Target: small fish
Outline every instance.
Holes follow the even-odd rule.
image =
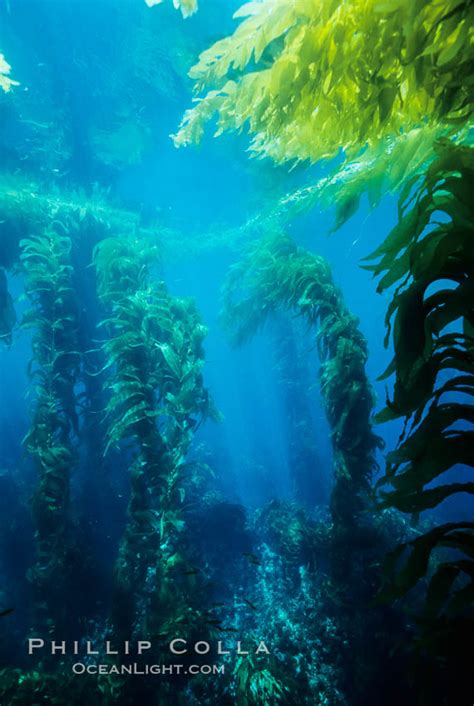
[[[243,552],[242,555],[246,557],[249,561],[251,563],[255,565],[261,565],[260,561],[256,555],[252,553]]]
[[[255,604],[254,604],[249,600],[245,598],[243,598],[243,600],[252,610],[257,611],[257,608]]]
[[[9,608],[0,612],[0,618],[3,617],[5,617],[9,615],[14,612],[14,610],[13,608]]]

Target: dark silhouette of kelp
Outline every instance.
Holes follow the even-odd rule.
[[[378,482],[382,507],[393,507],[416,516],[459,493],[474,493],[474,482],[451,476],[449,482],[443,482],[444,475],[463,466],[472,466],[474,408],[472,404],[474,349],[474,214],[472,200],[474,184],[474,149],[443,141],[436,145],[436,158],[423,178],[407,184],[399,205],[399,222],[379,248],[367,260],[376,262],[368,267],[380,278],[378,289],[382,291],[396,284],[396,289],[387,313],[387,343],[393,340],[394,358],[384,377],[395,375],[394,395],[378,417],[380,422],[400,417],[406,420],[397,448],[388,454],[385,474]],[[426,583],[424,607],[418,619],[422,629],[420,647],[449,663],[454,687],[462,690],[463,683],[470,680],[466,653],[461,646],[474,625],[474,564],[473,560],[474,522],[461,521],[438,525],[398,548],[387,559],[386,583],[380,599],[393,601],[402,597],[423,579]]]

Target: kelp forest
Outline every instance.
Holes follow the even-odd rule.
[[[9,0],[0,4],[0,342],[2,403],[0,421],[0,704],[19,706],[471,706],[474,696],[471,643],[474,626],[474,288],[473,3],[469,0],[256,0],[243,5],[233,0],[75,0]]]

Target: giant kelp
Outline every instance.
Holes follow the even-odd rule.
[[[289,237],[277,235],[253,248],[243,260],[231,268],[224,287],[223,321],[229,330],[233,341],[238,344],[248,339],[273,311],[284,308],[294,311],[304,317],[311,329],[316,329],[316,338],[321,365],[320,378],[323,402],[330,426],[334,453],[335,486],[332,494],[331,509],[334,522],[334,541],[338,551],[346,554],[350,551],[349,532],[353,542],[359,513],[366,506],[372,472],[376,464],[375,453],[381,442],[372,430],[370,419],[374,401],[371,387],[365,372],[367,353],[366,342],[358,327],[358,319],[348,311],[340,292],[334,284],[329,264],[322,258],[297,247]],[[345,570],[350,573],[346,563]]]
[[[75,389],[81,356],[77,346],[78,314],[72,278],[71,253],[72,241],[59,222],[53,224],[41,235],[23,240],[20,245],[26,292],[32,304],[31,309],[24,317],[23,326],[33,327],[31,370],[36,396],[31,427],[24,442],[38,469],[38,486],[33,499],[33,513],[36,525],[37,561],[30,573],[37,595],[37,629],[61,628],[69,606],[65,598],[67,581],[69,577],[68,562],[70,518],[69,513],[70,478],[76,455],[74,438],[78,430]]]
[[[471,116],[472,97],[468,78],[472,67],[471,49],[473,9],[470,2],[427,0],[419,4],[404,0],[393,3],[361,0],[339,3],[332,0],[266,0],[246,3],[234,16],[243,20],[234,34],[219,41],[203,53],[190,74],[196,83],[197,103],[185,116],[175,140],[177,145],[200,141],[206,123],[217,113],[217,135],[228,129],[241,130],[247,127],[252,136],[251,150],[259,155],[268,155],[277,161],[319,159],[338,155],[341,149],[354,156],[366,143],[373,144],[386,137],[425,123],[458,124]]]
[[[53,186],[46,189],[38,181],[17,175],[3,174],[0,180],[0,237],[2,245],[0,256],[0,342],[9,345],[12,339],[12,333],[16,320],[16,316],[13,299],[8,289],[10,275],[18,275],[21,279],[25,274],[25,268],[22,264],[20,242],[46,232],[52,223],[58,228],[67,230],[72,252],[70,265],[74,268],[76,255],[86,267],[89,263],[87,252],[91,245],[96,239],[105,237],[111,228],[119,230],[130,228],[139,229],[139,218],[138,214],[115,207],[106,200],[104,192],[96,188],[87,196],[81,191],[66,191]],[[79,280],[87,278],[87,271],[76,273]]]
[[[416,515],[439,504],[457,493],[474,493],[474,482],[458,476],[462,465],[472,466],[474,408],[472,404],[473,391],[474,313],[473,253],[474,221],[472,194],[474,183],[474,149],[444,141],[437,144],[435,160],[422,179],[414,180],[400,198],[398,223],[378,249],[368,259],[375,262],[368,267],[380,278],[379,291],[397,286],[387,313],[387,342],[393,340],[394,358],[385,375],[395,374],[393,397],[387,400],[387,408],[379,414],[380,421],[398,417],[405,417],[405,427],[397,449],[388,454],[386,472],[379,482],[382,504]],[[402,596],[429,573],[425,610],[433,631],[433,619],[444,634],[456,618],[471,612],[474,593],[472,551],[474,524],[469,522],[454,522],[436,527],[394,552],[389,563],[393,569],[403,555],[402,566],[385,595],[394,598]],[[457,551],[452,555],[442,553],[433,573],[429,572],[430,558],[446,547]]]
[[[406,424],[397,449],[388,454],[386,473],[380,482],[382,505],[416,515],[461,492],[473,493],[473,483],[452,477],[443,483],[444,474],[472,461],[472,293],[472,162],[469,131],[472,117],[472,2],[357,2],[271,1],[246,4],[235,16],[244,19],[234,34],[205,51],[191,73],[196,82],[196,106],[186,113],[175,141],[178,146],[201,140],[205,124],[217,115],[217,132],[249,129],[252,153],[278,162],[311,160],[341,156],[348,158],[334,173],[281,201],[272,216],[317,204],[336,205],[336,229],[356,211],[364,192],[374,207],[387,190],[400,194],[399,223],[371,259],[382,290],[397,286],[386,319],[394,346],[394,360],[386,375],[395,374],[395,392],[380,420],[404,417]],[[422,624],[444,658],[452,651],[452,665],[461,653],[452,646],[460,642],[460,619],[472,611],[472,524],[455,522],[435,528],[396,550],[388,564],[409,554],[384,596],[401,597],[428,573],[428,591]],[[252,324],[259,318],[243,295],[235,310]],[[430,574],[433,553],[441,561]],[[442,554],[447,547],[460,553]]]
[[[292,200],[296,209],[321,201],[336,204],[336,227],[354,212],[364,191],[373,207],[387,190],[403,190],[400,229],[379,257],[384,288],[417,271],[415,279],[398,290],[393,304],[396,388],[386,415],[410,418],[399,448],[389,455],[387,472],[380,487],[384,506],[417,513],[460,491],[472,492],[472,484],[459,481],[433,488],[431,475],[468,456],[471,438],[462,426],[472,423],[472,408],[457,397],[472,393],[472,314],[461,314],[473,295],[466,271],[446,289],[430,292],[462,259],[472,229],[464,209],[461,184],[473,176],[459,159],[439,165],[452,149],[444,140],[469,116],[469,83],[462,80],[468,65],[466,42],[471,6],[469,2],[326,2],[251,2],[231,70],[214,84],[220,95],[204,97],[181,136],[185,139],[215,101],[221,127],[244,127],[246,109],[257,136],[253,148],[278,160],[319,158],[345,147],[354,160]],[[105,320],[99,330],[108,361],[80,382],[94,421],[102,401],[108,406],[95,434],[106,428],[107,457],[130,471],[132,491],[127,525],[118,560],[114,617],[117,632],[143,628],[158,632],[193,633],[189,585],[196,594],[197,571],[186,562],[187,450],[208,402],[200,380],[202,327],[193,306],[170,296],[153,266],[156,252],[148,248],[148,237],[191,242],[161,227],[144,227],[139,215],[86,199],[81,193],[29,188],[16,191],[12,180],[6,196],[0,189],[2,222],[7,201],[9,233],[49,234],[52,220],[72,212],[77,245],[87,232],[118,236],[102,242],[95,254]],[[281,305],[301,315],[315,330],[321,350],[323,391],[336,449],[336,488],[332,503],[336,560],[349,579],[347,552],[358,549],[356,527],[368,497],[370,471],[377,442],[368,425],[372,395],[364,373],[365,343],[322,261],[282,240],[282,245],[266,242],[254,250],[231,286],[257,290],[250,312],[252,327]],[[275,553],[258,550],[260,583],[245,604],[277,638],[287,664],[239,659],[236,676],[237,692],[218,694],[244,703],[336,701],[339,682],[329,665],[347,649],[348,640],[336,639],[331,658],[323,652],[331,642],[327,605],[317,600],[321,580],[307,572],[319,559],[298,511],[277,507],[266,515],[271,530],[278,529]],[[449,648],[462,659],[462,647],[455,647],[452,635],[469,637],[468,629],[452,633],[453,614],[460,625],[472,596],[472,568],[468,559],[472,541],[473,525],[453,522],[424,534],[392,554],[393,564],[409,555],[386,594],[395,599],[426,577],[428,564],[433,564],[424,618],[430,618],[428,634],[441,640],[443,657]],[[135,54],[124,42],[121,56],[131,55],[125,68],[122,60],[106,90],[118,100],[85,134],[106,137],[102,161],[122,165],[132,156],[119,139],[146,87],[167,94],[174,73],[162,68],[163,44],[156,53]],[[48,699],[57,704],[85,700],[66,677],[17,672],[2,676],[8,686],[2,697],[15,702]],[[0,286],[0,308],[6,312],[5,340],[11,340],[11,296]],[[277,586],[280,573],[297,575],[305,594]],[[101,443],[96,446],[97,489],[107,493]],[[140,145],[151,123],[144,117],[128,146]],[[223,545],[222,575],[242,580],[229,566],[228,546]],[[422,325],[424,342],[407,343],[413,321]],[[81,258],[65,253],[77,276],[89,262]],[[212,698],[212,683],[205,696],[197,688],[196,704],[226,702]],[[69,340],[83,354],[94,333]],[[454,229],[442,222],[456,214],[455,253],[448,241]],[[240,237],[243,228],[219,232],[220,242]],[[135,33],[130,46],[144,45],[154,33]],[[372,570],[358,553],[359,578]],[[360,599],[358,579],[349,586],[354,604]],[[446,201],[445,185],[456,185],[456,199]],[[359,643],[354,648],[364,671],[367,658]],[[292,285],[294,294],[285,298],[276,283]],[[189,691],[178,686],[175,699],[189,701]],[[90,424],[80,443],[94,445]],[[428,169],[433,182],[420,187],[418,181]],[[365,610],[359,631],[364,634],[371,616]],[[94,702],[95,684],[80,683]],[[423,211],[430,212],[426,230],[419,231]],[[252,21],[276,34],[252,32]],[[311,645],[311,661],[299,650],[302,643]],[[433,262],[442,263],[436,280],[431,280]],[[453,385],[437,395],[454,369]],[[277,205],[288,219],[288,198]],[[208,236],[192,247],[214,246]],[[439,222],[437,205],[450,205]],[[258,92],[244,105],[250,85]],[[290,26],[282,31],[279,21],[290,17]],[[136,595],[131,595],[130,582],[140,583]],[[65,439],[74,451],[74,431]],[[96,292],[85,285],[94,305]],[[430,236],[440,225],[445,235]],[[467,327],[455,329],[462,315]],[[100,497],[92,493],[83,507]],[[345,689],[358,704],[354,688]],[[84,302],[84,293],[76,288],[77,299]],[[297,664],[298,680],[289,678]],[[58,223],[52,233],[66,233]],[[98,394],[91,405],[91,385]],[[161,692],[154,701],[168,702]],[[396,30],[398,45],[388,35]]]
[[[32,422],[24,443],[34,460],[39,479],[32,503],[38,558],[29,575],[36,594],[34,630],[42,638],[58,629],[65,636],[73,623],[98,610],[97,605],[84,607],[71,588],[78,576],[73,570],[80,557],[82,580],[89,570],[89,549],[83,544],[96,506],[102,504],[110,482],[100,455],[120,445],[125,463],[129,465],[132,489],[128,525],[118,554],[113,619],[116,633],[141,627],[159,632],[164,637],[186,628],[189,637],[197,620],[208,621],[187,600],[191,585],[198,601],[197,578],[185,560],[184,511],[189,501],[187,479],[192,469],[185,458],[196,429],[210,407],[202,376],[203,357],[202,342],[206,332],[192,301],[169,296],[163,281],[155,279],[158,247],[138,226],[135,214],[110,208],[100,199],[88,199],[79,194],[32,195],[12,187],[0,198],[4,241],[1,264],[20,275],[32,307],[23,320],[23,328],[32,328],[33,354],[29,370],[33,380]],[[2,694],[10,696],[10,689],[22,684],[22,696],[49,688],[58,704],[68,691],[69,682],[58,673],[45,673],[41,671],[22,674],[10,669],[1,674],[5,682]],[[70,498],[71,472],[80,467],[79,489],[93,494]],[[105,317],[98,332],[94,325],[101,303]],[[133,231],[135,236],[106,237],[112,231]],[[124,627],[126,599],[131,601],[130,623]],[[90,462],[98,479],[88,484]],[[87,526],[79,528],[74,519],[87,519]],[[93,245],[95,270],[89,267]],[[103,615],[96,629],[105,631]],[[105,680],[105,692],[116,687]],[[103,353],[99,350],[97,339],[101,338]],[[70,609],[70,600],[75,600],[75,611]]]
[[[116,568],[117,594],[115,618],[119,633],[125,624],[128,631],[142,624],[143,619],[162,635],[175,634],[178,624],[189,617],[189,612],[173,578],[186,572],[186,562],[176,545],[184,527],[183,504],[185,499],[186,455],[199,421],[208,411],[208,396],[202,381],[203,350],[201,345],[207,329],[200,322],[192,302],[170,297],[163,283],[149,277],[157,248],[133,238],[121,237],[103,240],[95,247],[94,262],[98,279],[98,292],[109,316],[101,324],[102,331],[107,334],[104,343],[106,366],[110,371],[108,386],[110,397],[106,409],[108,449],[127,440],[132,444],[130,465],[131,489],[127,528],[121,544]]]

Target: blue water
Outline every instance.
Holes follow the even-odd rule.
[[[166,57],[166,30],[174,32],[185,47],[190,42],[189,61],[193,61],[199,51],[234,25],[229,19],[238,2],[205,2],[197,15],[183,22],[180,14],[165,5],[149,10],[135,0],[65,3],[34,0],[2,8],[4,25],[10,30],[2,36],[2,50],[14,68],[15,77],[21,84],[13,99],[21,114],[7,115],[2,133],[4,151],[14,148],[7,167],[41,174],[52,186],[90,189],[95,182],[109,190],[113,200],[157,217],[166,227],[196,238],[197,254],[187,258],[185,248],[177,254],[178,262],[165,265],[166,281],[172,293],[195,298],[209,333],[206,343],[206,380],[225,419],[219,429],[207,432],[225,455],[226,471],[234,477],[241,500],[261,501],[253,466],[271,465],[272,491],[284,496],[289,491],[284,422],[273,366],[268,364],[268,341],[260,337],[243,350],[231,351],[217,322],[221,284],[225,274],[245,243],[245,234],[228,246],[222,233],[242,226],[272,200],[308,181],[308,172],[302,167],[294,172],[265,163],[248,161],[245,136],[213,138],[211,128],[200,147],[177,150],[168,136],[175,131],[185,107],[189,104],[191,86],[184,73],[177,78]],[[382,406],[385,398],[385,385],[375,383],[391,358],[383,346],[385,309],[389,296],[374,295],[375,283],[358,265],[395,221],[395,202],[387,197],[374,214],[365,207],[336,235],[328,236],[334,214],[315,212],[287,225],[287,232],[304,246],[326,257],[332,266],[336,283],[341,287],[350,309],[359,317],[370,351],[367,371]],[[164,43],[162,71],[171,75],[177,92],[170,97],[147,88],[142,105],[154,139],[139,164],[119,169],[108,169],[96,161],[87,134],[100,112],[109,110],[103,91],[115,78],[126,58],[115,43],[133,22],[161,33],[157,44]],[[66,143],[74,153],[50,169],[41,147],[31,153],[31,143],[54,128],[56,109],[64,113],[69,134]],[[4,352],[5,360],[15,362],[5,387],[6,409],[17,409],[20,418],[26,415],[19,400],[18,389],[24,387],[18,347],[23,345],[25,358],[29,349],[19,339],[14,353]],[[315,432],[324,450],[323,459],[329,475],[331,467],[323,412],[318,413]],[[44,110],[48,127],[35,133],[34,121],[41,123]],[[396,432],[381,428],[382,435],[393,444]],[[218,246],[208,246],[205,240],[217,234]],[[308,359],[315,355],[308,335]],[[45,83],[50,94],[42,94]],[[26,95],[27,107],[20,105]]]

